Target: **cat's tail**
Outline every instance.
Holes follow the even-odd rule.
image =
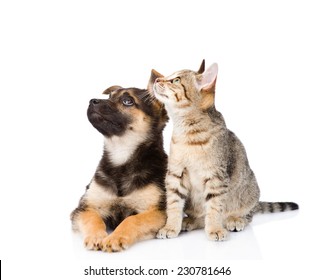
[[[299,205],[293,202],[262,202],[260,201],[253,210],[254,213],[273,213],[289,211],[295,210],[299,209]]]

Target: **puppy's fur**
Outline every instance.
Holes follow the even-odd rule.
[[[105,144],[102,158],[90,183],[80,201],[78,206],[71,214],[73,229],[82,233],[85,245],[88,249],[115,252],[125,249],[137,241],[147,239],[154,238],[159,229],[164,225],[166,220],[165,209],[165,188],[164,183],[167,164],[167,157],[163,148],[162,131],[168,119],[165,109],[157,100],[151,100],[146,90],[142,90],[135,88],[124,88],[114,85],[103,92],[110,95],[108,99],[91,99],[88,110],[88,118],[92,125],[104,136]],[[106,228],[116,229],[108,236]]]

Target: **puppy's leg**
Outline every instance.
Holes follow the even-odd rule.
[[[156,209],[153,209],[139,214],[127,217],[115,230],[112,234],[111,234],[104,240],[102,245],[103,249],[101,250],[108,252],[118,252],[123,250],[127,248],[131,245],[138,241],[143,240],[155,238],[156,234],[161,227],[165,224],[166,220],[166,216],[165,211],[161,211]]]
[[[96,210],[89,208],[77,213],[75,216],[73,221],[78,229],[83,235],[85,245],[87,249],[94,250],[101,250],[102,242],[105,237],[107,237],[106,226],[103,220],[100,215]]]

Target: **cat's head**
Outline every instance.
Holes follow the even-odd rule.
[[[154,83],[149,83],[150,92],[153,91],[157,99],[172,108],[178,108],[182,109],[194,106],[203,110],[208,109],[214,105],[215,87],[218,69],[217,64],[213,64],[205,70],[205,63],[203,59],[202,64],[197,72],[190,70],[184,70],[178,71],[169,76],[165,77],[153,69],[150,77],[154,79]]]

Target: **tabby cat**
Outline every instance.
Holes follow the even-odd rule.
[[[221,241],[226,239],[229,231],[241,231],[250,222],[255,213],[278,212],[298,209],[298,204],[291,202],[259,202],[260,191],[254,174],[249,165],[244,146],[232,131],[227,129],[224,119],[221,113],[216,110],[214,102],[215,96],[215,87],[218,69],[217,63],[205,70],[204,59],[198,72],[183,70],[166,77],[153,70],[153,75],[158,77],[154,83],[150,82],[150,91],[153,90],[155,97],[165,104],[165,108],[173,122],[173,130],[171,142],[168,169],[166,177],[167,203],[167,223],[158,233],[157,238],[172,238],[177,236],[181,230],[188,231],[199,228],[204,228],[209,240]]]

